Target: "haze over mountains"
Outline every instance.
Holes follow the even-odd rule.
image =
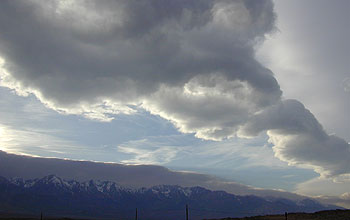
[[[148,165],[125,165],[114,163],[102,163],[87,161],[76,161],[50,158],[46,158],[23,156],[7,153],[0,150],[0,176],[11,178],[20,177],[26,179],[41,178],[50,174],[54,174],[65,179],[74,179],[78,181],[88,181],[92,179],[97,180],[107,180],[117,182],[123,186],[135,188],[144,187],[150,187],[156,185],[179,185],[188,187],[193,186],[201,186],[213,190],[222,190],[239,195],[249,195],[282,197],[292,199],[298,199],[307,198],[296,194],[278,190],[260,189],[230,181],[224,180],[213,176],[197,173],[173,171],[162,166]]]
[[[292,204],[309,198],[307,197],[285,191],[253,188],[249,186],[230,181],[223,180],[212,176],[196,173],[173,171],[161,166],[147,165],[125,165],[113,163],[102,163],[87,161],[77,161],[48,158],[33,157],[10,154],[0,151],[0,175],[7,179],[22,178],[25,180],[32,179],[41,179],[51,174],[55,174],[62,179],[73,180],[76,182],[88,182],[92,180],[96,181],[100,180],[109,181],[116,184],[121,189],[131,189],[136,190],[143,187],[149,188],[159,185],[176,185],[184,187],[202,187],[211,190],[216,190],[225,191],[232,194],[244,196],[249,195],[259,196],[263,200],[267,198],[272,198],[287,199],[293,201]],[[16,184],[23,187],[23,183],[34,185],[30,181],[18,182]],[[338,204],[339,199],[332,198],[332,204]],[[309,210],[311,211],[318,210],[325,206],[317,206],[319,209]],[[324,203],[330,203],[327,201],[321,201]],[[292,208],[297,210],[297,207]]]

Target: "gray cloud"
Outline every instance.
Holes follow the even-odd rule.
[[[349,177],[350,165],[350,146],[346,141],[336,136],[327,134],[311,112],[304,107],[301,103],[295,100],[286,100],[278,104],[266,109],[254,117],[244,126],[240,132],[241,135],[255,136],[262,131],[266,131],[270,138],[269,141],[274,144],[273,148],[275,155],[282,160],[287,162],[292,165],[296,165],[309,166],[315,169],[315,171],[326,177],[334,177],[340,175]]]
[[[153,114],[157,114],[173,122],[180,131],[187,133],[194,133],[198,138],[217,140],[234,136],[239,127],[243,124],[258,111],[269,105],[279,99],[279,93],[275,94],[267,94],[262,91],[258,91],[248,83],[238,80],[229,81],[226,77],[215,74],[207,76],[197,76],[193,78],[181,88],[165,87],[161,87],[159,91],[153,94],[150,99],[144,101],[142,106]]]
[[[344,82],[342,83],[344,91],[349,92],[350,92],[350,78],[346,78],[342,81]]]
[[[231,81],[237,80],[251,84],[251,89],[259,93],[279,97],[280,93],[279,87],[271,72],[260,65],[254,58],[253,44],[273,28],[274,15],[270,1],[184,1],[171,3],[160,1],[133,1],[99,2],[87,1],[82,4],[73,2],[68,5],[58,1],[45,4],[38,2],[4,1],[2,6],[0,27],[3,33],[0,42],[0,53],[4,60],[1,85],[16,89],[19,94],[33,93],[44,103],[54,109],[68,113],[82,114],[89,117],[108,121],[110,114],[133,111],[127,105],[143,103],[152,94],[159,92],[161,87],[183,89],[184,85],[196,76],[219,74]]]
[[[238,135],[243,136],[254,136],[266,130],[274,147],[277,157],[294,165],[311,166],[323,176],[349,175],[349,144],[337,137],[328,135],[312,114],[299,101],[281,100],[281,90],[271,71],[260,64],[255,58],[255,46],[264,39],[264,35],[274,30],[275,16],[272,1],[182,1],[168,2],[155,0],[149,1],[88,1],[78,2],[52,1],[44,4],[40,1],[11,1],[1,1],[0,14],[0,54],[3,59],[1,74],[1,85],[13,89],[19,94],[25,95],[32,93],[47,106],[63,113],[80,114],[90,118],[106,121],[113,119],[113,115],[121,113],[133,113],[140,107],[171,121],[181,132],[194,134],[201,139],[220,140]]]

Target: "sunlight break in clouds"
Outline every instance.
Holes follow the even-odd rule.
[[[275,16],[272,2],[267,0],[251,1],[238,0],[234,1],[167,1],[149,0],[147,1],[92,1],[70,2],[68,8],[60,1],[52,1],[45,3],[38,1],[2,1],[0,11],[0,29],[3,30],[0,40],[0,54],[4,61],[1,73],[1,85],[13,89],[20,95],[33,94],[45,105],[61,113],[82,115],[96,120],[109,121],[117,114],[133,114],[139,107],[170,121],[183,133],[192,133],[198,138],[218,141],[233,137],[255,137],[265,131],[274,147],[275,156],[293,165],[313,168],[324,177],[347,177],[350,169],[350,157],[349,144],[341,138],[327,134],[312,113],[296,100],[282,100],[280,87],[272,72],[257,61],[255,57],[255,49],[264,40],[265,35],[275,30]]]
[[[25,155],[37,156],[36,152],[39,148],[43,152],[58,156],[64,154],[72,148],[80,148],[80,146],[75,143],[60,139],[49,134],[45,131],[36,130],[18,129],[14,129],[0,124],[0,150],[5,151],[11,153]]]

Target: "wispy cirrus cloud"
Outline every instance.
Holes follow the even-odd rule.
[[[168,146],[160,145],[156,143],[151,143],[151,146],[147,146],[149,143],[145,140],[140,140],[136,141],[131,141],[127,143],[129,145],[121,145],[117,147],[117,151],[126,154],[131,155],[131,158],[120,161],[126,164],[165,164],[171,162],[176,156],[179,151],[181,151],[178,147],[172,146]]]
[[[53,132],[57,133],[58,131],[50,130],[52,131],[43,130],[25,129],[16,129],[0,124],[0,150],[2,150],[11,153],[19,154],[32,155],[36,156],[44,154],[49,155],[55,155],[58,157],[66,154],[74,148],[77,150],[82,147],[76,143],[59,138],[53,135]]]

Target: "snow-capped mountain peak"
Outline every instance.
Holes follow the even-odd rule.
[[[215,217],[226,217],[229,212],[233,216],[241,216],[236,212],[239,210],[246,213],[261,214],[267,211],[270,213],[278,213],[302,211],[316,211],[328,208],[312,200],[297,202],[285,199],[268,200],[257,196],[238,196],[222,191],[213,191],[200,187],[185,187],[173,185],[160,185],[147,188],[142,188],[133,190],[128,188],[122,187],[115,182],[103,180],[92,180],[80,182],[75,180],[66,180],[54,175],[50,175],[39,179],[24,180],[20,178],[14,178],[9,180],[0,177],[0,200],[5,201],[16,201],[16,204],[4,204],[7,205],[14,205],[15,208],[21,210],[28,210],[28,212],[37,212],[44,209],[51,210],[54,216],[62,212],[78,216],[83,214],[93,216],[97,218],[103,217],[110,218],[111,216],[123,219],[131,219],[134,212],[134,208],[140,208],[145,216],[149,213],[150,219],[156,219],[152,213],[156,212],[160,214],[158,219],[169,219],[168,210],[174,210],[172,220],[180,219],[183,214],[183,209],[187,203],[193,209],[201,210],[199,215],[203,218],[211,214],[211,210],[215,210]]]

